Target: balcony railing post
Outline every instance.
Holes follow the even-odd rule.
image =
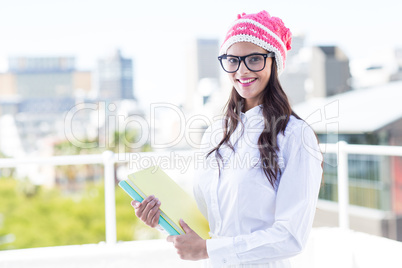
[[[338,165],[337,169],[338,175],[338,195],[339,217],[339,227],[345,229],[349,229],[349,216],[348,212],[349,200],[348,165],[348,152],[346,151],[347,143],[340,140],[338,148],[339,148],[338,155]]]
[[[115,196],[115,192],[114,163],[115,165],[114,157],[114,153],[110,151],[106,151],[101,155],[103,156],[104,172],[105,199],[105,221],[106,243],[109,244],[113,244],[117,242],[116,233],[116,217]]]

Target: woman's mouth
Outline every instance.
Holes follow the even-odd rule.
[[[257,78],[252,78],[248,79],[237,79],[237,80],[240,84],[244,86],[248,86],[252,84],[253,82],[257,80]]]

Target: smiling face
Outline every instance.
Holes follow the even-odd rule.
[[[271,72],[272,58],[267,58],[265,68],[258,72],[253,72],[248,69],[242,61],[238,70],[234,73],[230,73],[228,74],[231,81],[238,94],[245,99],[244,112],[262,103],[261,100],[262,93],[267,85],[270,78]],[[227,51],[226,55],[243,56],[255,53],[267,53],[266,50],[252,43],[246,42],[239,42],[232,45]]]

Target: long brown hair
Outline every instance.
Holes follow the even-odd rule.
[[[284,134],[284,132],[291,115],[294,115],[296,118],[301,119],[292,110],[287,97],[280,84],[277,72],[276,62],[272,60],[271,74],[268,83],[262,93],[262,112],[264,120],[264,128],[258,140],[258,146],[260,154],[260,158],[261,166],[265,174],[271,185],[275,188],[276,181],[281,172],[279,167],[277,151],[279,150],[277,142],[277,136],[280,132]],[[241,122],[240,118],[240,114],[244,100],[233,87],[230,97],[225,107],[224,122],[224,134],[222,139],[217,146],[208,153],[206,157],[208,157],[214,152],[217,157],[219,169],[220,169],[219,161],[223,162],[223,158],[219,151],[220,147],[226,143],[234,152],[234,147],[230,141],[230,137]]]

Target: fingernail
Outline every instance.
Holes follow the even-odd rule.
[[[162,203],[159,201],[156,203],[159,205]]]

